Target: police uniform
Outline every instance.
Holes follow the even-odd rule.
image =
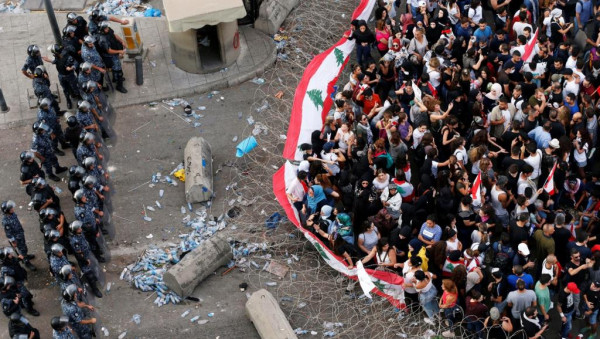
[[[47,98],[53,101],[54,101],[54,98],[49,87],[48,81],[43,77],[35,77],[32,81],[34,93],[39,100],[44,99],[42,98]]]
[[[83,44],[81,48],[81,54],[82,58],[85,62],[89,62],[94,65],[101,68],[105,68],[105,64],[103,61],[103,59],[98,52],[95,47],[90,47],[86,44]],[[91,72],[93,76],[92,80],[99,82],[102,77],[101,72],[97,70],[92,68]],[[80,72],[83,73],[85,72]],[[81,80],[80,83],[81,85]]]
[[[74,208],[74,212],[76,219],[83,223],[83,232],[91,250],[96,254],[99,250],[99,244],[98,246],[96,235],[98,231],[98,226],[96,221],[96,217],[93,211],[94,209],[91,205],[86,203],[82,206],[77,204]]]
[[[118,50],[122,50],[123,48],[122,44],[118,41],[114,35],[114,31],[109,27],[107,33],[101,32],[98,36],[98,51],[102,57],[106,65],[110,65],[113,71],[122,71],[120,60],[118,54],[110,54],[108,49]]]
[[[52,339],[77,339],[69,327],[66,327],[62,330],[53,330],[53,334]]]
[[[103,21],[107,21],[108,17],[105,15],[100,15],[94,20],[91,15],[87,18],[89,19],[88,26],[88,33],[91,35],[95,35],[99,34],[99,24]]]
[[[69,323],[80,339],[92,339],[91,330],[88,325],[81,324],[81,321],[84,320],[84,314],[82,310],[75,301],[69,302],[65,300],[61,300],[61,307],[64,315],[66,315],[69,319]]]
[[[42,165],[47,175],[53,174],[52,169],[53,167],[57,169],[59,168],[58,160],[55,154],[52,142],[50,136],[46,133],[39,134],[34,134],[31,149],[35,152],[41,154],[44,158]]]
[[[61,86],[68,101],[70,101],[70,97],[75,97],[79,96],[79,91],[77,82],[77,78],[74,70],[78,67],[78,63],[72,58],[66,50],[63,50],[60,55],[56,57],[52,62],[57,68],[59,82]],[[69,71],[66,67],[74,67]]]
[[[70,264],[65,255],[63,253],[63,257],[59,257],[51,253],[50,258],[50,269],[52,273],[56,278],[62,267],[66,265],[70,265]]]
[[[76,27],[75,33],[75,37],[76,37],[81,40],[85,39],[84,38],[88,33],[87,27],[88,23],[87,22],[83,17],[79,16],[77,16],[76,21],[77,19],[77,23],[73,25],[74,24],[68,23]]]
[[[43,65],[43,61],[40,55],[34,56],[30,56],[28,55],[23,66],[21,70],[24,71],[28,72],[32,74],[37,66]]]
[[[2,309],[3,313],[8,317],[14,313],[21,314],[22,307],[28,310],[32,310],[33,306],[32,297],[31,293],[26,289],[24,285],[21,285],[21,288],[11,284],[10,288],[1,290],[0,294]],[[20,294],[19,302],[15,304],[14,300],[18,294]]]
[[[16,246],[20,254],[27,258],[28,251],[23,228],[15,212],[11,214],[5,214],[2,219],[2,224],[4,228],[5,233],[8,240],[12,242],[16,242]]]
[[[45,110],[41,108],[38,109],[37,115],[38,121],[42,121],[46,123],[51,129],[50,133],[54,134],[56,138],[51,139],[55,149],[58,147],[58,143],[60,142],[63,149],[66,148],[66,142],[62,128],[55,111],[51,106],[48,106],[48,109]]]
[[[87,199],[87,204],[91,205],[92,206],[97,210],[98,210],[102,211],[100,203],[100,200],[97,194],[96,195],[97,190],[96,186],[90,188],[84,185],[80,188],[83,190],[84,194]]]
[[[76,36],[72,37],[66,35],[62,36],[62,45],[64,50],[69,56],[73,58],[77,67],[75,69],[76,74],[78,72],[79,66],[83,61],[79,52],[81,49],[82,44],[81,44]]]
[[[93,157],[97,159],[98,161],[95,145],[93,144],[86,145],[85,143],[80,143],[77,149],[76,154],[76,158],[79,164],[79,165],[83,165],[83,160],[88,157]]]
[[[21,163],[20,170],[20,181],[25,181],[32,180],[35,176],[45,178],[45,173],[41,169],[37,161],[34,160],[30,163],[25,161]],[[25,187],[26,192],[30,197],[33,190],[33,185],[30,181]]]
[[[7,257],[2,260],[0,272],[0,277],[10,276],[14,278],[17,284],[23,284],[26,279],[27,281],[27,271],[22,267],[18,258],[13,256],[14,257]]]
[[[95,73],[93,69],[88,73],[81,71],[78,75],[77,79],[79,87],[81,91],[84,91],[84,85],[89,81],[99,82],[101,79],[100,73],[99,72]]]

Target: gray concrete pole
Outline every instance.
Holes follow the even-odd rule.
[[[136,84],[138,85],[142,85],[143,83],[143,69],[142,56],[136,56],[135,58],[136,78]]]
[[[46,9],[47,14],[50,24],[55,40],[57,44],[62,45],[62,41],[60,32],[51,1],[52,0],[44,0],[44,4]]]
[[[0,113],[5,113],[9,112],[10,108],[8,107],[3,94],[2,90],[0,88]]]

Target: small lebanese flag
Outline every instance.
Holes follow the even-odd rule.
[[[546,192],[550,195],[554,195],[556,192],[556,190],[554,182],[554,174],[556,169],[557,163],[556,161],[543,187]]]
[[[538,37],[539,27],[535,32],[534,36],[526,43],[525,48],[524,54],[522,57],[523,63],[527,63],[531,62],[535,54],[535,52],[534,52]]]
[[[481,199],[481,172],[479,172],[475,180],[471,189],[471,193],[473,201],[480,201]]]

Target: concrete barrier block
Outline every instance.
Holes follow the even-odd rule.
[[[262,2],[259,11],[259,16],[255,22],[255,28],[260,30],[267,34],[271,35],[277,33],[281,25],[292,9],[299,4],[299,0],[266,0]]]
[[[188,142],[185,148],[184,153],[185,179],[185,192],[187,202],[194,203],[206,201],[211,199],[213,195],[212,152],[209,143],[200,137],[192,137]]]
[[[183,297],[189,296],[200,283],[220,267],[228,264],[233,258],[231,248],[225,236],[219,234],[206,240],[198,247],[185,255],[185,256],[180,262],[173,266],[163,275],[163,279],[168,288]]]
[[[246,314],[253,323],[257,331],[262,339],[293,339],[297,338],[296,334],[287,320],[277,301],[272,294],[264,289],[262,289],[252,294],[246,303]]]

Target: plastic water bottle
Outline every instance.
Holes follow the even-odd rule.
[[[182,313],[181,317],[184,318],[190,313],[190,310],[189,309],[187,310],[183,313]]]
[[[108,329],[107,329],[104,327],[102,327],[101,330],[106,338],[107,337],[109,336],[109,332]]]
[[[132,320],[135,324],[139,325],[141,322],[141,316],[138,314],[134,314],[132,318]]]
[[[273,287],[277,285],[277,283],[275,282],[266,282],[265,285],[271,287]]]
[[[161,189],[159,192],[159,197],[161,197],[162,198],[164,194],[164,190]]]
[[[162,205],[157,201],[155,201],[156,205],[159,209],[162,209]]]
[[[122,339],[126,336],[127,332],[126,331],[122,333],[118,336],[118,339]]]
[[[194,322],[198,320],[200,318],[199,314],[198,316],[194,316],[194,317],[190,319],[190,322]]]
[[[62,193],[62,189],[61,189],[57,186],[55,186],[54,190],[56,194],[58,194]]]
[[[185,214],[186,212],[186,210],[184,206],[181,206],[181,210],[180,208],[182,214]]]

